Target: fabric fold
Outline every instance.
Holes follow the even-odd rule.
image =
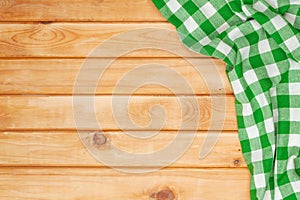
[[[299,31],[300,25],[300,5],[292,1],[283,0],[279,1],[273,0],[213,0],[209,1],[201,0],[152,0],[156,6],[167,20],[174,25],[183,44],[193,51],[221,59],[227,63],[226,71],[236,99],[235,103],[238,123],[238,132],[244,157],[246,161],[251,175],[250,194],[252,199],[300,199],[299,161],[300,139],[300,39]]]

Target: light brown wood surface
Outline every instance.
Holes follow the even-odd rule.
[[[190,51],[181,43],[174,27],[164,19],[150,0],[84,0],[0,0],[0,173],[0,199],[58,199],[171,200],[180,200],[249,199],[249,174],[242,153],[238,136],[233,93],[225,72],[225,62]],[[191,136],[196,136],[186,152],[165,168],[158,170],[159,164],[155,159],[152,166],[144,166],[133,161],[120,159],[117,154],[110,158],[118,163],[112,168],[105,163],[97,161],[86,146],[104,152],[114,147],[134,154],[155,152],[173,142],[178,133],[184,136],[178,143],[180,148]],[[94,96],[95,101],[94,105],[97,119],[101,127],[92,124],[91,105],[82,100],[75,109],[73,99],[83,99]],[[199,157],[201,151],[208,138],[217,136],[218,140],[208,155],[204,158]],[[74,88],[78,74],[87,66],[88,75],[83,76],[84,84],[79,87],[79,92]],[[92,77],[102,69],[106,69],[97,83],[95,90],[91,92]],[[81,134],[77,134],[75,116],[79,116],[85,125]],[[126,134],[133,133],[137,136],[153,134],[156,130],[157,134],[146,139],[135,138]],[[136,174],[127,171],[140,172],[147,169],[155,172]],[[181,81],[178,77],[188,84],[189,88]],[[163,156],[162,162],[167,162]]]
[[[184,58],[117,58],[111,65],[105,66],[100,68],[100,63],[109,59],[101,58],[92,58],[96,65],[92,68],[88,68],[90,73],[96,73],[101,69],[106,69],[99,81],[99,85],[93,94],[125,94],[129,95],[132,93],[136,95],[178,95],[182,94],[191,95],[211,95],[232,94],[232,90],[225,73],[225,64],[219,60],[215,59],[206,59],[193,58],[185,60]],[[80,70],[84,69],[84,59],[10,59],[0,60],[0,94],[72,94],[77,76]],[[137,85],[137,80],[144,82],[142,79],[149,76],[158,77],[162,80],[166,80],[167,87],[157,84]],[[189,90],[179,82],[183,80],[190,84]],[[87,76],[85,85],[92,85],[92,80],[91,82]],[[174,75],[169,75],[172,73],[178,73],[180,78]],[[158,71],[158,66],[167,69]],[[83,90],[84,94],[88,94],[88,90]],[[188,63],[191,59],[195,64]],[[123,79],[127,75],[128,79]],[[125,81],[120,82],[121,78]],[[210,77],[216,77],[214,80]],[[135,79],[130,78],[135,76]],[[141,67],[146,66],[146,68]]]
[[[211,131],[209,132],[203,131],[196,134],[186,131],[182,133],[177,131],[165,131],[159,132],[157,136],[147,140],[135,139],[122,132],[106,132],[102,133],[95,131],[86,131],[90,145],[95,146],[100,149],[109,149],[112,145],[129,152],[136,153],[149,153],[160,149],[172,142],[178,134],[185,134],[185,140],[195,137],[193,142],[184,154],[170,166],[173,167],[246,167],[245,161],[241,155],[241,150],[239,140],[236,132],[221,132]],[[78,136],[76,131],[29,131],[15,132],[8,131],[4,132],[0,132],[0,158],[0,166],[42,166],[46,165],[51,166],[103,166],[103,164],[96,161],[88,152]],[[221,134],[216,144],[209,154],[204,158],[198,158],[203,147],[203,143],[206,137]],[[105,138],[107,139],[105,143],[99,145],[94,138],[98,134],[104,134]],[[127,166],[132,166],[132,163],[120,161],[118,167]],[[154,167],[161,166],[153,162]],[[183,139],[180,144],[184,143]],[[112,157],[111,159],[117,159]]]
[[[76,23],[66,23],[59,22],[50,24],[36,23],[0,23],[0,57],[86,57],[97,47],[105,50],[102,54],[98,53],[93,57],[118,57],[117,50],[122,49],[123,57],[201,57],[201,55],[188,50],[180,41],[174,27],[170,24],[166,22],[160,23]]]
[[[106,130],[180,130],[236,130],[236,121],[233,97],[220,97],[202,96],[196,97],[186,96],[170,97],[154,96],[132,96],[128,100],[126,96],[99,96],[93,97],[95,102],[95,112],[99,126],[97,126],[91,123],[94,118],[93,111],[90,111],[90,107],[86,101],[87,96],[76,96],[77,101],[71,96],[46,96],[25,95],[21,96],[0,96],[0,110],[2,110],[0,117],[0,130],[39,130],[43,129],[70,130],[80,129],[97,130],[101,129]],[[85,127],[75,126],[79,123],[84,123]],[[74,112],[78,117],[73,116]],[[151,120],[155,122],[151,124]],[[198,126],[194,125],[198,122]],[[133,122],[129,123],[130,119]]]
[[[166,200],[189,199],[194,200],[199,199],[203,200],[210,199],[237,199],[246,200],[249,186],[247,169],[171,169],[145,174],[135,174],[121,173],[110,169],[94,168],[45,168],[0,168],[0,195],[1,199],[10,199],[14,198],[25,199],[121,199]]]
[[[0,20],[3,21],[73,21],[105,21],[109,22],[116,21],[120,22],[137,21],[143,22],[148,21],[154,22],[159,21],[167,21],[161,15],[150,0],[137,0],[133,1],[123,0],[53,0],[49,1],[45,0],[2,0],[0,6],[0,13],[1,11]]]

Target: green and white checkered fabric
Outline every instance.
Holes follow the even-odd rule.
[[[300,37],[299,33],[300,27],[300,0],[294,0],[200,0],[153,0],[155,5],[169,22],[175,25],[180,38],[187,47],[196,52],[222,59],[227,63],[226,71],[235,95],[239,137],[243,153],[251,174],[250,199],[289,199],[293,200],[300,199],[300,63]]]

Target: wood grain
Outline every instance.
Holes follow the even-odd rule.
[[[175,29],[159,12],[150,0],[138,0],[134,1],[122,0],[0,0],[0,168],[0,199],[61,199],[172,200],[249,199],[249,174],[242,155],[238,137],[233,94],[225,72],[225,64],[221,61],[190,51],[180,41]],[[89,147],[97,149],[102,153],[114,146],[132,153],[149,153],[163,148],[174,140],[179,129],[185,130],[178,145],[183,145],[192,134],[191,129],[197,129],[195,140],[182,156],[166,168],[150,173],[133,174],[116,171],[95,160],[80,140],[79,135]],[[117,154],[110,159],[119,161],[115,168],[140,172],[145,169],[145,165],[138,165],[130,160],[125,161],[118,158]],[[209,155],[203,159],[199,158],[200,150],[207,137],[219,135],[219,139]],[[88,65],[87,75],[83,77],[85,85],[81,85],[75,96],[72,96],[76,78],[85,61]],[[91,92],[92,77],[106,66],[99,67],[98,63],[109,63],[110,65],[101,78],[97,87]],[[153,130],[161,130],[155,136],[145,139],[136,139],[125,134],[126,129],[138,136],[152,135]],[[183,78],[189,85],[190,89],[180,82],[178,78]],[[87,100],[90,95],[96,94],[94,103]],[[84,131],[78,135],[76,126]],[[93,120],[100,122],[101,127],[96,126]],[[160,164],[153,162],[152,170]],[[152,84],[141,85],[142,80]],[[162,70],[164,65],[169,70]],[[137,70],[139,66],[144,70]],[[93,105],[96,113],[94,117]],[[77,105],[76,110],[72,105]]]
[[[127,96],[76,96],[76,99],[71,96],[44,96],[24,95],[22,96],[0,96],[0,108],[1,112],[0,119],[0,130],[18,130],[22,129],[31,130],[55,129],[72,130],[76,127],[82,130],[112,130],[180,130],[236,130],[236,121],[233,97],[225,97],[219,96],[215,97],[203,96],[196,97],[190,96],[133,96],[130,98]],[[94,99],[95,112],[91,103],[88,99]],[[76,119],[76,126],[73,115],[75,113]]]
[[[0,57],[88,57],[145,57],[201,57],[201,55],[188,50],[180,41],[174,27],[168,23],[77,23],[63,23],[58,23],[4,23],[0,24]],[[97,47],[98,50],[93,50]]]
[[[111,169],[91,168],[51,168],[0,168],[0,195],[1,199],[66,199],[112,199],[153,200],[177,200],[182,199],[186,200],[211,199],[232,199],[249,200],[249,180],[248,169],[242,169],[166,169],[146,174],[131,174],[122,172],[118,172]]]
[[[85,148],[76,132],[72,131],[34,131],[26,132],[0,132],[0,165],[3,166],[87,166],[103,166],[103,163],[99,162],[92,157]],[[241,152],[237,132],[198,132],[195,136],[193,143],[183,155],[170,166],[172,167],[247,167]],[[155,137],[147,139],[139,139],[131,137],[122,132],[106,132],[102,133],[106,141],[100,144],[95,139],[100,132],[86,131],[87,135],[86,139],[89,140],[89,144],[99,149],[110,149],[112,145],[127,152],[136,153],[148,153],[157,151],[167,145],[174,140],[178,132],[166,131],[159,132]],[[202,148],[203,143],[207,135],[211,135],[220,136],[217,143],[207,157],[200,159],[199,154]],[[128,166],[133,166],[132,162],[122,162],[120,160],[117,167]],[[185,134],[185,139],[194,137],[193,133],[187,131],[179,134]],[[161,166],[154,161],[153,166]],[[179,144],[184,145],[185,141],[181,140]],[[143,135],[142,131],[136,135]],[[110,159],[119,159],[117,156]]]
[[[103,74],[99,74],[99,84],[95,92],[93,89],[93,94],[103,94],[107,95],[114,94],[125,94],[129,95],[133,93],[137,95],[161,95],[165,94],[170,95],[175,94],[185,94],[189,95],[194,94],[199,95],[232,94],[232,90],[227,78],[225,71],[225,64],[219,60],[215,59],[205,59],[191,58],[187,60],[180,58],[129,58],[125,59],[119,58],[110,65],[101,67],[99,63],[107,61],[103,58],[98,59],[94,58],[95,66],[88,68],[90,75],[106,70]],[[83,59],[9,59],[5,60],[0,60],[0,94],[72,94],[76,79],[79,72],[85,68]],[[85,82],[86,87],[93,84],[90,79],[88,75],[86,75]],[[180,82],[183,80],[189,84],[190,91]],[[157,83],[166,83],[165,87]],[[89,89],[83,90],[88,95]],[[209,77],[220,77],[217,79],[212,79]],[[193,60],[193,65],[187,61]]]
[[[132,1],[122,0],[116,1],[118,0],[53,0],[49,1],[45,0],[0,0],[0,20],[3,21],[110,21],[120,21],[124,22],[129,21],[139,21],[143,22],[148,21],[167,21],[162,16],[154,5],[150,0],[138,0]]]

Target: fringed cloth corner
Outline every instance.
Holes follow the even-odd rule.
[[[227,63],[226,71],[236,98],[235,102],[238,125],[238,132],[243,154],[248,166],[251,176],[250,193],[251,199],[276,199],[288,199],[293,200],[300,199],[300,63],[300,37],[299,33],[300,27],[300,1],[276,0],[210,0],[152,0],[156,6],[167,20],[175,26],[182,42],[193,51],[221,59]]]

